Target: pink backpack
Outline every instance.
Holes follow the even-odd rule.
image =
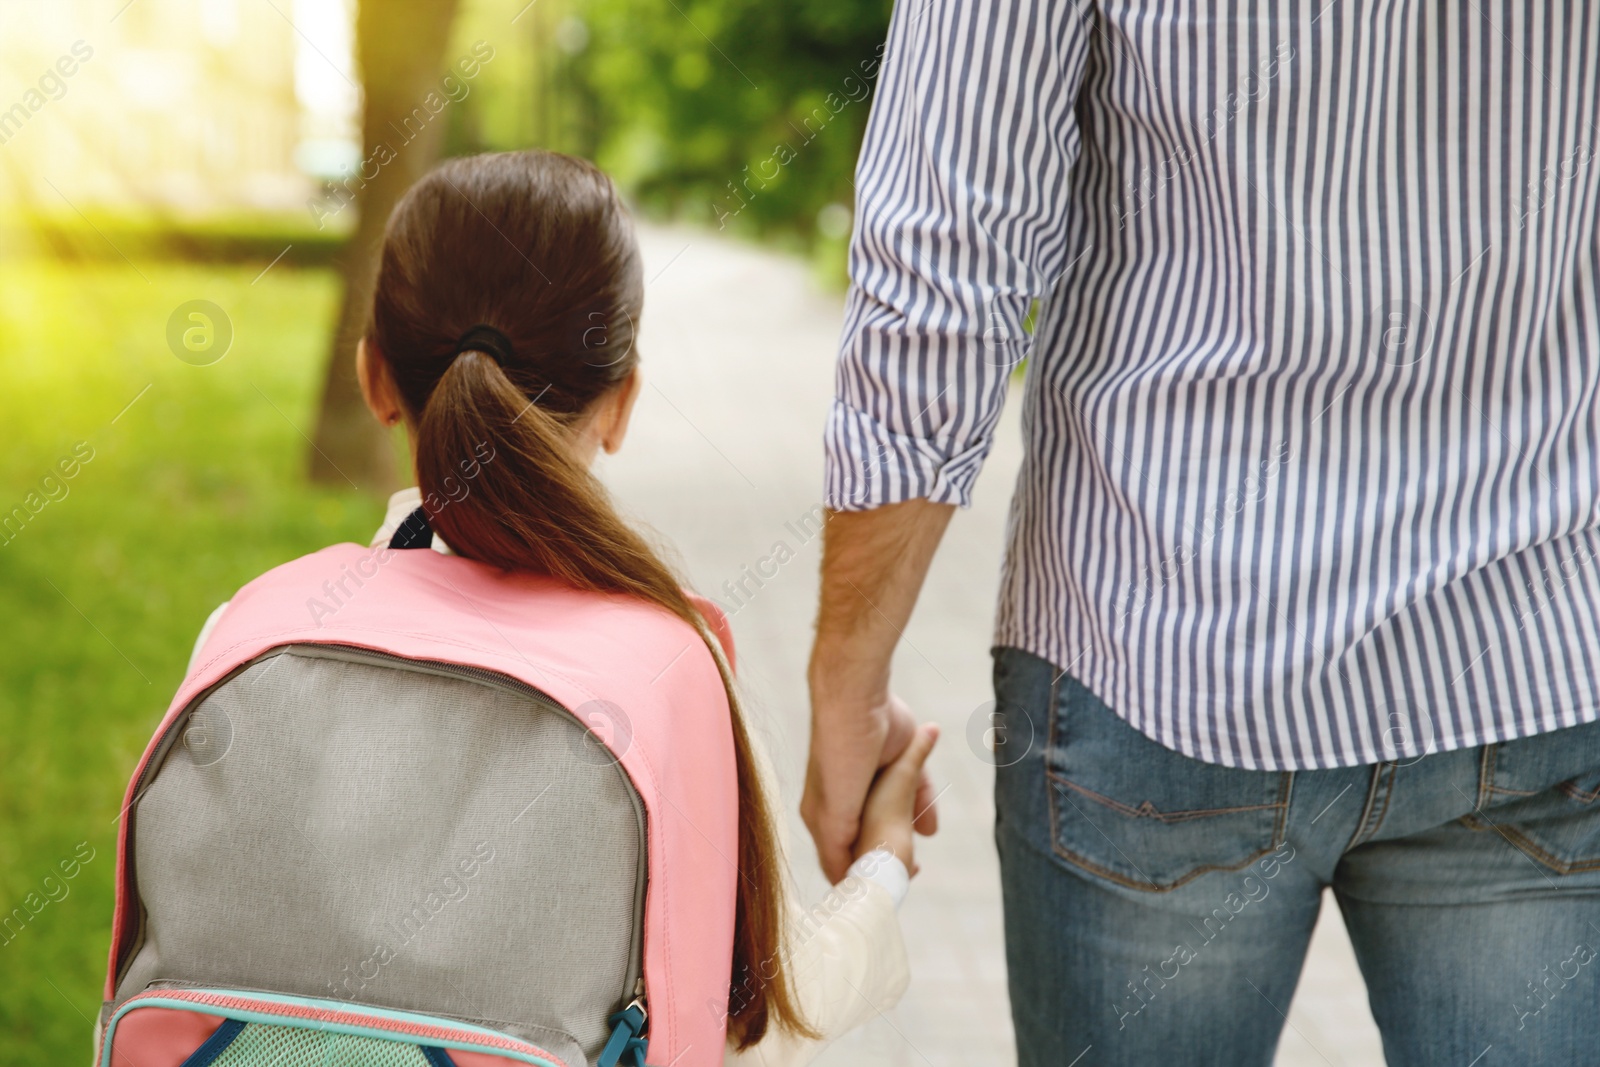
[[[431,551],[374,550],[345,543],[278,567],[245,586],[228,606],[166,714],[130,782],[119,839],[116,906],[97,1060],[99,1067],[237,1067],[241,1065],[376,1067],[643,1065],[646,1033],[652,1063],[712,1067],[723,1060],[735,907],[738,798],[728,704],[715,663],[697,632],[669,613],[629,598],[588,593]],[[726,647],[726,622],[708,602],[703,607]]]

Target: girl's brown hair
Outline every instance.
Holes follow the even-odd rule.
[[[607,175],[587,162],[552,152],[527,151],[460,158],[438,167],[409,190],[389,218],[375,289],[368,346],[388,366],[415,432],[417,473],[424,498],[447,499],[460,463],[486,442],[494,448],[493,461],[481,465],[470,492],[430,515],[431,524],[457,554],[502,568],[547,574],[580,589],[637,596],[685,620],[701,634],[722,674],[731,713],[739,796],[737,901],[728,1027],[739,1049],[756,1043],[771,1024],[800,1035],[812,1032],[800,1016],[782,953],[783,889],[779,845],[731,678],[705,622],[670,567],[617,513],[606,491],[573,450],[574,432],[597,401],[626,380],[639,362],[634,339],[644,294],[640,259],[628,215]],[[484,323],[508,338],[511,352],[455,351],[463,334]]]

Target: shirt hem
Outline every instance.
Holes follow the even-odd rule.
[[[1600,705],[1590,705],[1555,715],[1548,710],[1541,713],[1545,720],[1563,720],[1527,722],[1520,717],[1504,729],[1442,736],[1425,746],[1400,748],[1391,753],[1372,753],[1344,748],[1306,761],[1269,758],[1255,761],[1237,759],[1236,752],[1253,746],[1248,739],[1219,731],[1217,741],[1220,752],[1204,754],[1167,731],[1146,729],[1130,712],[1138,706],[1105,683],[1105,666],[1088,654],[1078,659],[1088,670],[1062,670],[1059,654],[1028,638],[996,633],[992,643],[994,649],[1011,648],[1033,655],[1053,665],[1055,669],[1079,682],[1121,719],[1143,736],[1169,750],[1199,762],[1240,770],[1282,772],[1340,769],[1419,759],[1454,751],[1520,740],[1600,721]]]

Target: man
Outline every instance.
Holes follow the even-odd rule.
[[[1390,1062],[1593,1063],[1600,1034],[1600,723],[1600,460],[1599,7],[1573,3],[1336,0],[1296,3],[901,0],[858,171],[859,206],[836,400],[827,430],[829,522],[811,679],[814,734],[803,811],[829,875],[841,874],[871,775],[905,743],[911,711],[890,694],[889,659],[952,509],[967,504],[1015,367],[1026,357],[1025,457],[1013,502],[995,638],[997,819],[1014,1024],[1023,1065],[1152,1064],[1270,1063],[1325,886],[1343,909]]]

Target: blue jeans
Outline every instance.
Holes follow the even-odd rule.
[[[1600,1064],[1600,723],[1397,763],[1297,772],[1244,771],[1194,761],[1142,736],[1068,675],[1026,652],[996,651],[996,835],[1002,869],[1010,993],[1021,1067],[1271,1064],[1325,888],[1331,885],[1351,936],[1390,1067]]]

